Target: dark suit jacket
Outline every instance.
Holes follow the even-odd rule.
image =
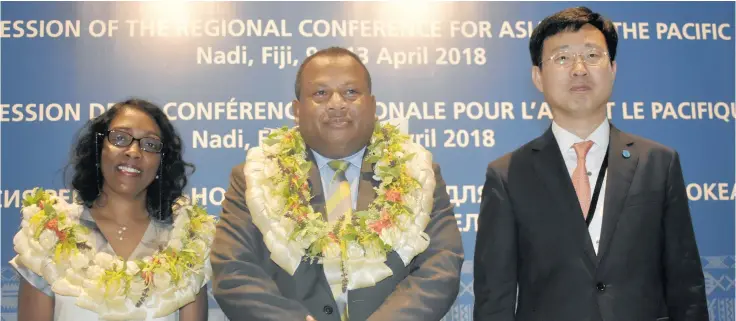
[[[308,314],[320,321],[339,321],[339,313],[324,274],[322,265],[302,262],[292,277],[270,259],[270,253],[263,242],[262,235],[253,222],[244,198],[246,187],[243,169],[244,163],[233,168],[211,254],[211,261],[213,269],[213,293],[222,310],[231,321],[245,320],[304,321]],[[464,256],[461,237],[447,191],[438,166],[434,164],[436,187],[434,194],[434,206],[425,232],[431,237],[428,249],[417,256],[405,267],[397,253],[391,251],[387,257],[387,264],[394,274],[371,287],[348,291],[348,308],[351,321],[364,320],[440,320],[452,306],[459,291],[460,274]],[[373,168],[364,160],[361,170],[357,206],[357,211],[366,209],[376,196],[374,189],[379,183],[373,179]],[[325,199],[318,169],[310,151],[309,160],[313,163],[309,180],[314,197],[311,203],[314,209],[325,216]]]
[[[688,321],[707,321],[708,316],[702,269],[693,230],[679,157],[676,151],[652,141],[622,132],[611,125],[609,162],[600,247],[596,255],[568,172],[551,128],[539,138],[489,164],[483,191],[474,260],[475,320],[494,321],[587,321],[653,321],[657,320]],[[630,152],[630,158],[623,157],[624,149]],[[518,285],[518,306],[515,312]]]

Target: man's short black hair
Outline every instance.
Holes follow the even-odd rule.
[[[367,68],[356,54],[349,50],[341,47],[332,47],[324,49],[318,51],[305,59],[300,66],[296,75],[295,86],[295,94],[297,101],[300,97],[301,91],[301,78],[303,71],[305,67],[313,58],[321,56],[330,56],[334,57],[346,55],[351,57],[358,62],[365,71],[366,75],[366,79],[369,91],[372,91],[372,85],[370,73],[369,73]]]
[[[615,60],[618,38],[615,27],[611,21],[598,13],[594,13],[588,7],[576,7],[566,9],[556,13],[544,19],[534,30],[530,38],[529,49],[533,65],[541,68],[542,62],[543,43],[548,38],[562,32],[571,31],[577,31],[586,24],[590,24],[602,32],[605,38],[608,49],[610,62]]]

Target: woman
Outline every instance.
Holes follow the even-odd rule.
[[[206,320],[208,310],[206,284],[210,278],[209,249],[214,233],[214,219],[200,207],[189,205],[181,196],[187,181],[186,168],[194,166],[183,161],[180,136],[160,108],[144,100],[130,100],[117,104],[100,116],[89,121],[74,149],[72,187],[79,192],[79,204],[69,204],[39,190],[24,200],[22,227],[13,240],[17,256],[10,262],[22,276],[19,292],[18,313],[19,321],[34,320],[87,321],[104,319],[173,321]]]

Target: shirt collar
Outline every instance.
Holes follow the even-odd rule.
[[[610,125],[608,120],[606,119],[586,138],[581,138],[563,128],[553,121],[552,124],[552,131],[558,144],[560,149],[563,154],[567,151],[573,148],[573,144],[581,142],[586,140],[590,140],[594,142],[594,147],[607,148],[610,137]]]
[[[363,155],[366,149],[365,145],[361,150],[349,156],[340,159],[338,160],[343,160],[348,162],[352,165],[359,169],[361,168],[363,159]],[[317,166],[320,171],[324,169],[324,167],[328,165],[329,162],[333,160],[322,155],[313,149],[310,148],[314,155]]]

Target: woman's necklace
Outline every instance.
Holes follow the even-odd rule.
[[[127,230],[127,226],[118,224],[119,223],[115,223],[119,225],[119,227],[117,231],[118,237],[119,240],[122,241],[124,240],[124,235],[123,235],[126,230]]]

